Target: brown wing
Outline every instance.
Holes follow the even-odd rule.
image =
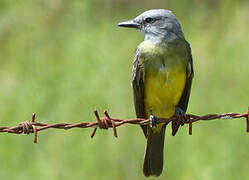
[[[144,73],[143,68],[139,59],[138,52],[139,54],[138,50],[136,50],[133,64],[132,75],[132,80],[133,92],[135,109],[137,118],[146,118],[146,116],[144,104]],[[145,137],[147,137],[147,126],[141,126],[143,130]]]
[[[184,111],[186,112],[189,100],[190,93],[191,89],[192,81],[194,75],[193,66],[193,62],[191,50],[189,43],[186,40],[187,55],[189,59],[188,60],[188,64],[186,72],[187,72],[187,77],[184,91],[178,104],[178,108],[179,107]],[[176,122],[172,122],[172,135],[174,136],[177,132],[180,125],[180,124]]]

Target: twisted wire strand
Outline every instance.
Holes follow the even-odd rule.
[[[53,124],[45,123],[35,122],[36,117],[36,113],[32,114],[32,121],[25,121],[20,123],[16,126],[12,127],[4,126],[0,126],[0,133],[28,134],[34,133],[33,143],[37,143],[37,136],[38,132],[53,128],[56,129],[62,129],[66,130],[74,128],[94,128],[91,134],[91,138],[93,138],[97,130],[97,128],[102,129],[106,129],[113,128],[114,137],[118,137],[117,132],[117,127],[121,126],[125,124],[141,125],[145,125],[150,123],[150,119],[137,118],[135,119],[119,119],[110,117],[107,111],[104,111],[105,117],[100,117],[96,108],[94,114],[97,120],[96,122],[91,122],[69,123],[57,123]],[[216,120],[218,119],[223,120],[231,119],[246,118],[246,131],[249,132],[249,108],[248,112],[243,114],[239,113],[212,114],[209,114],[201,116],[190,114],[185,115],[187,119],[184,123],[189,125],[189,135],[193,134],[192,133],[192,123],[199,121]],[[177,121],[180,125],[182,121],[175,116],[170,117],[172,118],[159,118],[159,123],[165,123],[167,124],[172,121]]]

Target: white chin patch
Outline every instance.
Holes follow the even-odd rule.
[[[145,36],[145,32],[143,30],[139,29],[137,30],[144,36]]]

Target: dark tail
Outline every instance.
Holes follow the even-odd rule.
[[[163,126],[160,132],[153,132],[151,128],[148,128],[148,133],[146,151],[144,160],[143,171],[143,172],[146,177],[151,176],[160,176],[161,173],[163,169],[164,153],[164,144],[165,130],[166,126]]]

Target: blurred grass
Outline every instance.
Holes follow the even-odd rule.
[[[162,7],[173,11],[181,22],[186,38],[191,44],[194,59],[195,77],[188,112],[200,114],[230,112],[245,112],[248,106],[249,44],[249,5],[247,1],[224,0],[199,2],[195,0],[188,1],[192,3],[170,1],[162,2],[143,1],[143,5],[138,1],[121,0],[117,1],[78,1],[65,1],[59,0],[47,1],[12,1],[2,0],[0,6],[0,125],[13,125],[30,118],[32,112],[38,112],[37,120],[45,122],[65,122],[94,121],[92,111],[96,106],[100,111],[107,109],[114,117],[127,118],[134,117],[134,112],[130,82],[133,53],[136,47],[144,38],[135,31],[116,28],[118,22],[132,18],[147,9]],[[142,168],[145,140],[139,127],[125,126],[118,130],[119,139],[114,139],[111,131],[98,131],[93,141],[89,137],[91,129],[85,130],[76,129],[68,132],[52,130],[39,133],[39,144],[32,144],[32,136],[1,134],[0,139],[0,179],[135,179],[144,179],[142,175]],[[245,123],[239,120],[223,122],[219,121],[195,124],[192,137],[187,136],[187,127],[182,128],[176,137],[172,137],[168,129],[165,145],[165,169],[160,179],[233,179],[237,178],[246,179],[249,166],[248,162],[249,156],[247,152],[249,147],[248,136],[245,132]]]

